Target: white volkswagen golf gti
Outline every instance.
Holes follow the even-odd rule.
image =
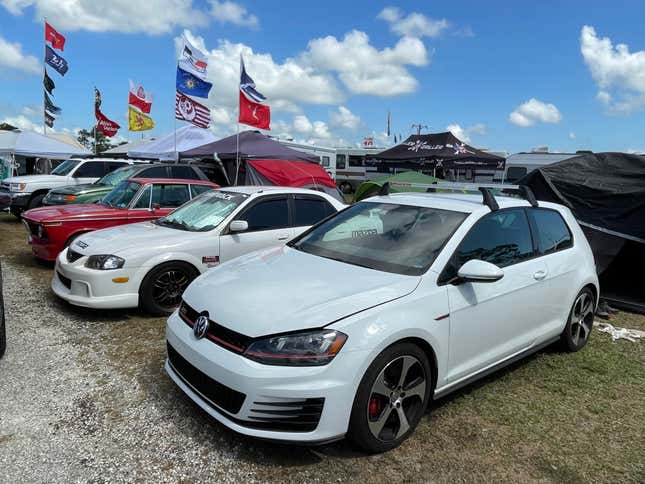
[[[196,276],[219,263],[256,250],[282,245],[311,226],[347,206],[328,194],[301,188],[246,186],[207,191],[166,216],[155,221],[124,225],[83,234],[58,255],[51,288],[58,296],[72,304],[94,308],[124,308],[141,306],[152,314],[168,314],[179,305],[183,291]]]
[[[484,187],[482,195],[452,194],[399,194],[379,196],[354,205],[313,227],[283,247],[253,253],[223,264],[196,279],[185,292],[181,306],[167,322],[167,372],[177,385],[211,416],[237,432],[266,439],[312,443],[327,442],[347,436],[368,452],[381,452],[397,446],[414,430],[430,401],[558,340],[567,352],[582,349],[589,337],[599,290],[593,256],[585,236],[567,207],[535,200],[530,192],[524,191],[525,199],[497,197]]]

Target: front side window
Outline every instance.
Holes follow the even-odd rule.
[[[55,175],[64,176],[68,175],[74,168],[80,164],[81,160],[66,160],[55,168],[51,173],[51,174]]]
[[[465,213],[432,208],[384,203],[360,202],[322,223],[304,236],[288,245],[298,250],[350,264],[366,267],[377,270],[407,275],[420,275],[425,273],[442,249],[444,245],[467,216]]]
[[[132,208],[135,209],[151,209],[151,198],[152,186],[148,185],[143,191]]]
[[[73,176],[76,177],[99,178],[105,174],[105,166],[104,162],[86,162],[76,170]]]
[[[239,219],[247,221],[248,225],[248,231],[270,230],[284,228],[289,226],[289,219],[288,202],[286,197],[260,201],[247,210]]]
[[[109,173],[100,179],[95,183],[105,185],[109,185],[116,186],[120,182],[131,177],[139,168],[135,166],[129,166],[122,168],[118,169]]]
[[[293,225],[297,227],[313,225],[336,211],[326,200],[319,198],[296,198],[294,201],[294,221]]]
[[[183,165],[185,166],[174,166],[170,167],[171,173],[171,178],[182,179],[200,179],[200,178],[192,167]]]
[[[112,191],[103,197],[100,203],[114,208],[126,208],[130,203],[141,187],[141,184],[129,181],[123,181],[116,186]]]
[[[182,230],[195,231],[208,231],[215,228],[249,197],[247,195],[236,193],[212,190],[184,205],[156,222],[157,224]]]
[[[455,255],[456,259],[454,266],[456,270],[471,259],[477,259],[492,263],[499,267],[505,267],[520,262],[533,256],[533,245],[527,218],[524,209],[509,209],[495,212],[486,216],[477,222],[462,241]]]
[[[188,185],[178,184],[154,184],[152,188],[152,205],[158,205],[164,208],[173,208],[181,206],[190,199],[188,191]]]
[[[167,171],[167,166],[154,166],[144,170],[140,172],[137,176],[141,178],[168,178]]]
[[[542,255],[552,253],[561,250],[572,247],[573,243],[571,234],[561,215],[557,212],[553,210],[543,209],[529,209],[529,216],[532,220],[537,237],[538,252]]]

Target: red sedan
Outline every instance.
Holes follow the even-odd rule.
[[[217,184],[200,180],[152,179],[132,178],[122,182],[96,204],[88,204],[66,205],[36,208],[23,213],[22,217],[28,232],[28,240],[32,247],[33,254],[39,259],[54,261],[59,253],[77,237],[85,232],[131,223],[148,221],[163,217],[187,201],[208,190],[219,188]]]

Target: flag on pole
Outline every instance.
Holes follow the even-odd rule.
[[[187,121],[201,128],[208,128],[210,124],[210,109],[176,90],[176,96],[175,117],[178,119]]]
[[[95,99],[95,109],[96,109],[100,108],[102,101],[101,94],[99,90],[95,87],[94,89]]]
[[[48,76],[46,69],[44,69],[44,77],[43,81],[45,90],[51,95],[53,95],[53,91],[55,88],[55,84],[52,79]]]
[[[53,48],[63,51],[65,42],[65,37],[56,31],[52,26],[45,22],[45,40],[50,42]]]
[[[95,107],[95,114],[97,122],[97,130],[101,131],[105,135],[109,137],[114,136],[120,127],[120,125],[113,121],[109,119],[100,111],[99,107]]]
[[[68,70],[68,64],[66,60],[55,52],[48,44],[46,47],[45,62],[58,72],[60,74],[64,76]]]
[[[47,92],[44,92],[44,99],[45,109],[51,113],[55,114],[59,114],[63,111],[58,107],[54,105],[51,99],[48,95]]]
[[[197,97],[207,98],[210,90],[212,87],[212,83],[206,81],[199,78],[191,73],[184,70],[180,67],[177,68],[176,83],[176,89],[185,94]]]
[[[153,99],[153,95],[150,93],[145,91],[143,87],[137,84],[130,80],[129,83],[130,86],[129,91],[129,100],[128,104],[137,108],[144,113],[150,113],[151,108]]]
[[[154,122],[152,118],[142,113],[136,109],[129,105],[128,110],[128,122],[130,131],[144,131],[149,130],[154,128]]]
[[[205,54],[191,44],[186,37],[182,35],[182,42],[178,64],[183,70],[193,73],[196,76],[203,80],[206,80],[207,62],[207,58]]]
[[[47,112],[45,112],[45,123],[47,127],[53,128],[53,126],[55,118],[54,116]]]
[[[265,96],[257,91],[254,80],[247,74],[242,57],[240,55],[240,70],[241,74],[240,83],[239,106],[239,115],[238,122],[262,129],[270,130],[270,107],[262,102],[267,101]]]

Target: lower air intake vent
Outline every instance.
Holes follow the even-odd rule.
[[[280,431],[299,432],[306,432],[315,430],[320,420],[324,404],[324,398],[310,398],[301,400],[290,400],[266,402],[254,402],[250,411],[249,420],[246,426],[259,429]]]

